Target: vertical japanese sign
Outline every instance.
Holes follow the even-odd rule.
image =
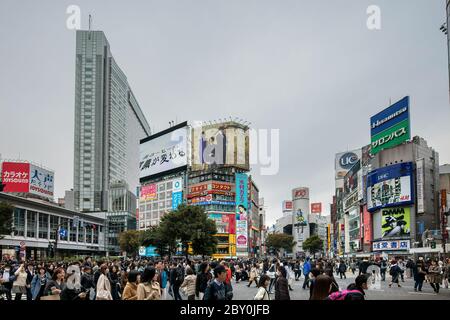
[[[423,158],[416,161],[416,166],[417,194],[417,213],[421,214],[425,212],[424,205],[424,160]]]
[[[238,173],[235,175],[236,197],[236,236],[237,248],[247,248],[248,242],[247,207],[248,209],[248,176],[243,173]]]
[[[29,192],[29,181],[30,163],[3,162],[2,167],[2,182],[5,186],[3,191],[6,192],[16,193]]]
[[[173,180],[172,200],[172,209],[175,210],[177,209],[180,204],[182,204],[183,199],[182,194],[182,179],[180,178]]]
[[[364,240],[364,244],[369,245],[371,244],[372,240],[372,225],[371,214],[368,212],[367,207],[368,206],[364,206],[363,213],[363,230]]]

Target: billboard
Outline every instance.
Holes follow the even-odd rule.
[[[351,168],[347,173],[344,178],[344,193],[347,195],[358,189],[358,187],[361,182],[358,178],[359,178],[359,174],[361,170],[361,162],[359,159]]]
[[[400,144],[410,139],[410,127],[409,104],[409,97],[407,96],[374,116],[370,118],[371,126],[371,153],[374,155],[383,149],[390,148]]]
[[[244,173],[235,173],[236,203],[236,220],[247,220],[248,214],[247,212],[248,208],[248,176]]]
[[[321,214],[322,212],[322,203],[311,203],[311,213],[316,214]]]
[[[176,210],[177,209],[179,205],[181,205],[183,201],[182,192],[172,192],[172,210]]]
[[[412,182],[412,162],[407,162],[377,169],[369,172],[367,179],[368,186],[367,191],[367,200],[368,210],[371,212],[381,208],[400,206],[414,203],[414,198]]]
[[[363,232],[364,244],[366,245],[370,245],[372,241],[373,237],[372,228],[372,219],[371,215],[367,209],[367,208],[366,204],[363,209]]]
[[[423,158],[416,161],[416,175],[417,193],[416,198],[417,196],[417,213],[421,214],[425,212],[424,203],[424,158]]]
[[[293,210],[293,202],[288,200],[284,200],[286,201],[283,201],[282,206],[282,211],[285,212],[289,212]]]
[[[156,200],[157,198],[157,185],[155,184],[148,184],[150,185],[145,185],[141,187],[140,196],[140,201]]]
[[[187,166],[188,162],[187,123],[183,123],[179,125],[151,136],[142,140],[140,146],[140,161],[139,166],[140,172],[139,176],[141,180],[147,178],[166,172],[174,172],[182,169]]]
[[[356,150],[345,152],[340,153],[336,154],[335,159],[335,170],[336,174],[335,178],[338,179],[343,179],[348,171],[355,165],[357,161],[361,159],[362,155],[362,153],[361,149],[356,149]]]
[[[214,124],[197,126],[192,129],[192,171],[207,170],[211,167],[225,167],[232,166],[246,170],[250,170],[249,163],[249,134],[248,127],[234,122],[231,121]]]
[[[236,223],[236,236],[237,248],[245,248],[246,250],[248,243],[247,222],[248,221],[242,220],[237,220]]]
[[[216,213],[211,213],[207,216],[211,219],[215,221],[217,229],[217,233],[221,233],[236,234],[236,219],[234,214]]]
[[[382,241],[376,241],[372,243],[372,251],[392,251],[409,250],[410,248],[410,240],[386,240]]]
[[[406,207],[398,207],[396,208],[388,208],[382,210],[382,219],[381,223],[382,233],[382,238],[401,237],[410,237],[410,208]]]
[[[4,192],[21,193],[29,193],[52,199],[54,195],[54,172],[42,168],[33,164],[24,162],[2,162],[2,183],[5,185]]]
[[[156,252],[157,247],[151,246],[146,247],[143,246],[139,247],[139,255],[145,257],[156,257],[160,255]]]
[[[304,199],[309,199],[309,188],[301,187],[293,190],[292,193],[293,200]]]

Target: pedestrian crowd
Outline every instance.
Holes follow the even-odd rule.
[[[414,278],[414,290],[421,292],[424,282],[428,282],[437,294],[442,286],[448,288],[450,272],[450,259],[440,260],[424,259],[420,256],[418,261],[398,259],[387,261],[383,259],[371,260],[306,258],[302,259],[255,259],[219,261],[178,259],[138,259],[124,258],[113,260],[95,260],[91,256],[70,263],[64,262],[44,262],[30,261],[18,262],[10,258],[3,258],[0,264],[0,299],[21,300],[23,296],[28,300],[166,300],[170,297],[175,300],[233,300],[233,283],[247,282],[247,288],[253,285],[258,289],[254,300],[290,300],[290,292],[295,281],[299,281],[303,274],[302,290],[309,290],[309,300],[364,300],[366,291],[372,282],[370,278],[376,270],[382,281],[386,281],[386,272],[391,276],[389,287],[395,284],[399,287],[405,277]],[[354,282],[345,288],[340,288],[334,276],[346,279],[347,271],[354,274],[359,271]]]

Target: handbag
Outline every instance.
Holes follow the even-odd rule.
[[[106,288],[105,282],[103,279],[104,283],[104,287],[97,291],[96,300],[112,300],[112,298],[111,294]]]

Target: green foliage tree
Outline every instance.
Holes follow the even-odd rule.
[[[213,236],[217,231],[214,221],[210,220],[205,212],[201,207],[195,206],[180,205],[176,210],[170,212],[162,217],[160,224],[160,228],[161,236],[168,240],[171,243],[180,241],[185,255],[188,256],[189,243],[191,243],[194,254],[203,255],[209,255],[215,252],[217,243],[217,239]]]
[[[13,220],[14,206],[13,206],[8,203],[4,202],[0,202],[0,239],[3,239],[5,235],[10,235],[13,231]]]
[[[134,257],[138,254],[139,247],[141,244],[141,238],[140,231],[134,230],[129,230],[119,234],[119,242],[120,248],[122,251],[126,251],[126,252]]]
[[[323,241],[319,236],[315,235],[307,239],[303,242],[303,249],[309,251],[313,256],[316,252],[320,252],[323,248]]]
[[[272,234],[268,234],[266,241],[266,246],[271,249],[275,251],[278,257],[279,251],[281,249],[283,249],[287,251],[287,252],[291,252],[293,247],[295,246],[296,242],[293,241],[293,236],[282,233],[276,233]]]
[[[156,247],[156,251],[160,256],[171,255],[174,251],[176,246],[176,242],[174,237],[170,234],[163,234],[161,226],[152,226],[146,230],[141,232],[140,236],[141,240],[140,241],[142,246],[152,246]]]

